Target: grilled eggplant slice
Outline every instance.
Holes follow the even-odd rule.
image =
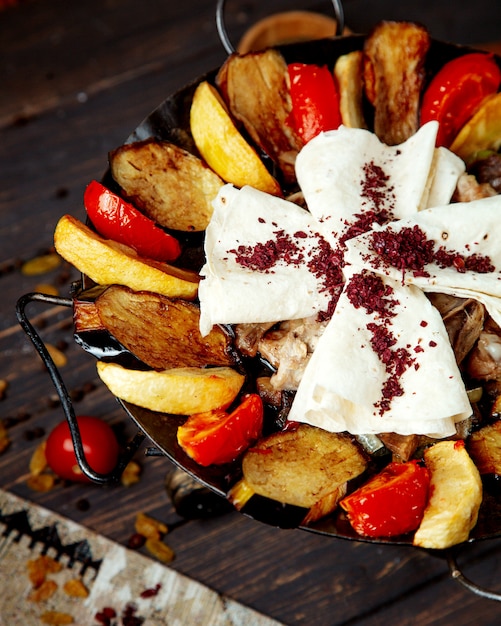
[[[302,423],[297,428],[275,433],[261,440],[257,445],[246,452],[242,460],[243,483],[234,490],[235,499],[243,492],[249,495],[256,493],[276,501],[310,509],[303,523],[311,522],[333,511],[341,497],[345,495],[347,482],[361,474],[367,468],[367,458],[359,446],[347,435],[328,432]]]
[[[171,299],[152,292],[136,292],[122,286],[112,285],[97,298],[95,303],[99,317],[106,328],[116,339],[139,359],[154,369],[160,370],[175,367],[229,366],[236,364],[231,352],[231,337],[216,325],[206,337],[202,337],[199,330],[199,320],[200,314],[198,306],[180,299]]]
[[[488,474],[492,474],[497,476],[501,476],[501,421],[497,421],[492,424],[490,424],[471,434],[467,442],[467,448],[470,455],[473,459],[481,475]]]
[[[269,49],[261,52],[252,52],[245,55],[232,54],[223,65],[217,76],[217,85],[233,117],[241,123],[256,145],[274,161],[282,172],[286,183],[295,183],[294,163],[298,152],[303,144],[290,124],[292,105],[289,90],[289,80],[286,62],[277,50]]]
[[[139,209],[163,227],[187,232],[192,231],[203,231],[207,226],[213,211],[211,202],[223,184],[223,180],[198,157],[171,143],[152,139],[124,145],[109,153],[109,158],[112,175],[130,201]]]
[[[363,110],[363,51],[357,50],[341,56],[335,62],[334,73],[338,85],[340,98],[340,107],[342,122],[344,126],[354,128],[367,128]]]
[[[416,132],[419,126],[419,104],[425,76],[424,63],[430,44],[429,34],[423,26],[408,22],[383,21],[376,26],[364,43],[364,80],[367,97],[374,107],[374,131],[381,141],[389,145],[395,145],[403,142]]]

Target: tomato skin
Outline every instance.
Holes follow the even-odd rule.
[[[243,397],[241,404],[230,413],[220,409],[190,416],[183,425],[178,428],[177,437],[178,443],[185,452],[199,464],[203,466],[228,463],[233,461],[259,437],[262,431],[264,410],[261,398],[258,394],[248,394]]]
[[[489,95],[497,92],[501,83],[501,71],[493,56],[487,53],[476,52],[466,54],[450,61],[444,65],[434,77],[424,93],[421,108],[421,125],[436,119],[440,124],[436,142],[437,146],[449,147],[460,130],[471,117],[484,98]]]
[[[86,188],[84,195],[84,203],[86,211],[92,223],[98,232],[103,236],[114,241],[130,246],[141,256],[158,261],[173,261],[181,254],[181,248],[179,242],[172,236],[159,227],[148,217],[100,183],[93,180]]]
[[[76,420],[80,431],[85,457],[89,465],[95,472],[105,474],[113,470],[116,466],[119,454],[119,446],[113,430],[107,423],[96,417],[90,416],[77,416]],[[90,483],[90,479],[79,468],[75,453],[68,423],[64,420],[54,427],[47,438],[45,452],[48,465],[61,478],[75,482]]]
[[[288,67],[290,82],[290,92],[292,103],[292,118],[294,127],[305,144],[323,131],[338,129],[342,122],[340,111],[338,89],[333,75],[328,68],[311,64],[299,63],[290,63]]]
[[[430,477],[428,469],[414,460],[404,463],[392,462],[370,480],[340,502],[340,506],[347,512],[347,516],[351,524],[358,534],[370,537],[388,537],[400,535],[416,530],[421,521],[428,498]]]

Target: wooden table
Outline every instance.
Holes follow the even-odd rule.
[[[185,0],[181,3],[152,0],[81,0],[77,4],[61,0],[34,0],[0,12],[0,278],[2,291],[0,325],[0,379],[8,383],[0,408],[12,444],[0,458],[0,486],[81,523],[125,545],[132,534],[135,514],[142,510],[170,524],[180,521],[164,489],[164,478],[170,466],[166,459],[143,456],[147,443],[136,457],[144,468],[140,483],[132,487],[61,486],[42,494],[26,486],[30,456],[45,435],[63,416],[45,369],[15,319],[14,309],[17,298],[47,282],[57,286],[64,296],[76,274],[64,266],[42,276],[25,276],[21,271],[22,263],[51,249],[55,223],[64,212],[82,217],[82,193],[86,183],[104,173],[107,151],[121,144],[132,129],[164,98],[191,79],[217,66],[226,58],[215,28],[215,2],[211,0]],[[168,539],[177,556],[171,567],[290,626],[405,624],[499,624],[501,604],[479,598],[451,579],[445,561],[415,549],[336,540],[297,530],[278,530],[232,512],[209,520],[194,520],[176,527]],[[47,341],[62,348],[69,362],[61,370],[79,413],[100,415],[122,430],[125,437],[135,432],[119,406],[97,378],[94,361],[73,343],[70,311],[58,306],[33,307],[31,317]],[[500,590],[501,563],[499,541],[468,546],[460,560],[468,575],[480,584]],[[254,3],[234,2],[228,10],[228,28],[235,38],[266,12],[290,8],[290,1],[270,0],[261,8],[249,8]],[[310,8],[314,3],[302,2],[298,8]]]

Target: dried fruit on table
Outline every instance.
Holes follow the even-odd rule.
[[[87,598],[90,594],[89,590],[86,586],[81,579],[70,579],[64,583],[63,588],[64,593],[70,597],[81,598]]]
[[[37,558],[28,560],[27,567],[28,576],[30,581],[35,588],[40,586],[45,581],[47,574],[53,574],[62,570],[62,563],[47,555],[41,555]]]
[[[189,415],[219,408],[225,408],[231,404],[238,394],[243,384],[245,377],[230,367],[200,368],[193,367],[175,368],[158,371],[146,371],[127,369],[117,364],[98,361],[97,366],[98,375],[116,397],[141,407],[160,412],[183,415]]]
[[[50,252],[33,258],[27,261],[22,265],[21,270],[22,274],[29,276],[34,276],[48,273],[58,268],[61,264],[61,259],[59,255],[54,252]]]
[[[120,480],[121,484],[125,487],[129,487],[136,484],[140,481],[141,469],[140,465],[135,461],[130,461],[126,466],[124,470],[121,475]]]
[[[316,520],[333,511],[341,497],[345,495],[347,482],[363,473],[367,466],[367,458],[359,446],[348,435],[329,432],[303,424],[285,431],[276,433],[262,439],[244,454],[242,465],[244,488],[248,495],[256,493],[277,501],[310,509],[303,523]],[[238,494],[241,487],[238,482],[235,491]]]
[[[216,83],[233,117],[243,124],[247,133],[261,150],[271,158],[281,171],[287,183],[293,183],[295,179],[294,165],[296,156],[303,143],[290,121],[292,106],[287,65],[281,54],[275,48],[263,51],[250,53],[243,55],[231,55],[222,66],[217,76]]]
[[[262,191],[277,195],[282,194],[278,183],[269,172],[254,148],[247,142],[239,131],[229,113],[226,106],[216,88],[205,81],[198,85],[193,97],[190,113],[190,128],[196,145],[201,155],[211,168],[225,181],[241,187],[247,184]]]
[[[117,340],[137,357],[152,368],[161,370],[173,367],[227,366],[235,364],[235,359],[231,354],[231,337],[220,327],[215,326],[207,336],[202,337],[199,330],[200,310],[198,306],[184,300],[168,298],[151,292],[135,292],[125,287],[114,285],[105,290],[95,301],[97,312],[105,327]]]
[[[43,474],[29,476],[27,480],[27,486],[34,491],[38,492],[43,493],[50,491],[54,487],[55,483],[55,476],[51,474],[47,473],[41,473]]]
[[[141,512],[136,515],[135,524],[135,528],[136,532],[144,537],[151,539],[161,539],[168,531],[168,527],[162,522],[144,513]]]
[[[384,21],[379,23],[365,41],[364,48],[364,79],[366,95],[374,108],[374,132],[383,143],[394,145],[402,143],[416,132],[419,126],[419,105],[425,76],[424,64],[430,44],[430,38],[426,28],[410,22]]]
[[[46,624],[50,626],[61,626],[73,624],[74,620],[73,616],[67,613],[56,611],[46,611],[40,615],[40,620],[42,624]]]
[[[30,474],[33,476],[37,476],[41,474],[47,467],[47,461],[45,452],[46,446],[46,441],[42,441],[35,449],[30,459],[29,468]]]
[[[174,551],[166,544],[158,539],[150,538],[146,540],[145,547],[148,552],[153,556],[163,563],[167,564],[173,561],[175,557]]]
[[[49,599],[55,594],[58,589],[58,584],[54,581],[50,579],[45,579],[41,584],[34,589],[31,590],[27,597],[30,602],[43,602]]]
[[[11,442],[8,436],[7,430],[2,420],[0,420],[0,454],[4,452],[9,446]]]
[[[62,257],[98,284],[122,284],[138,291],[144,290],[156,292],[167,296],[194,299],[198,290],[199,276],[194,272],[180,269],[174,266],[147,260],[139,257],[133,249],[118,243],[103,238],[75,218],[67,215],[60,219],[55,229],[54,240],[56,248]]]
[[[430,497],[421,523],[414,536],[413,545],[429,549],[445,549],[467,540],[470,532],[476,524],[482,499],[482,484],[479,472],[468,453],[462,440],[454,441],[439,441],[424,451],[424,461],[431,474],[430,489]]]

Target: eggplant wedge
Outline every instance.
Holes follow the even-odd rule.
[[[180,299],[167,298],[152,292],[136,292],[121,286],[113,285],[108,288],[96,299],[95,304],[99,316],[105,328],[125,347],[144,363],[157,370],[179,367],[228,366],[236,364],[231,352],[231,337],[220,327],[216,326],[206,337],[202,337],[199,330],[199,309],[196,305]]]
[[[366,40],[364,47],[364,79],[366,96],[374,108],[374,131],[381,141],[389,145],[396,145],[402,143],[417,131],[419,126],[419,105],[425,77],[424,64],[430,45],[430,36],[425,28],[414,23],[385,21],[378,24]]]
[[[287,65],[283,57],[277,50],[269,49],[262,52],[254,52],[244,55],[231,55],[220,69],[216,79],[217,85],[233,117],[242,124],[253,141],[279,167],[287,183],[293,183],[295,179],[294,165],[297,154],[302,146],[302,142],[290,124],[292,105],[289,89],[289,79]]]
[[[223,184],[222,179],[203,162],[200,158],[169,142],[150,139],[144,141],[123,145],[110,153],[109,158],[112,175],[130,201],[140,210],[163,227],[186,232],[202,231],[206,228],[212,214],[212,201]]]

